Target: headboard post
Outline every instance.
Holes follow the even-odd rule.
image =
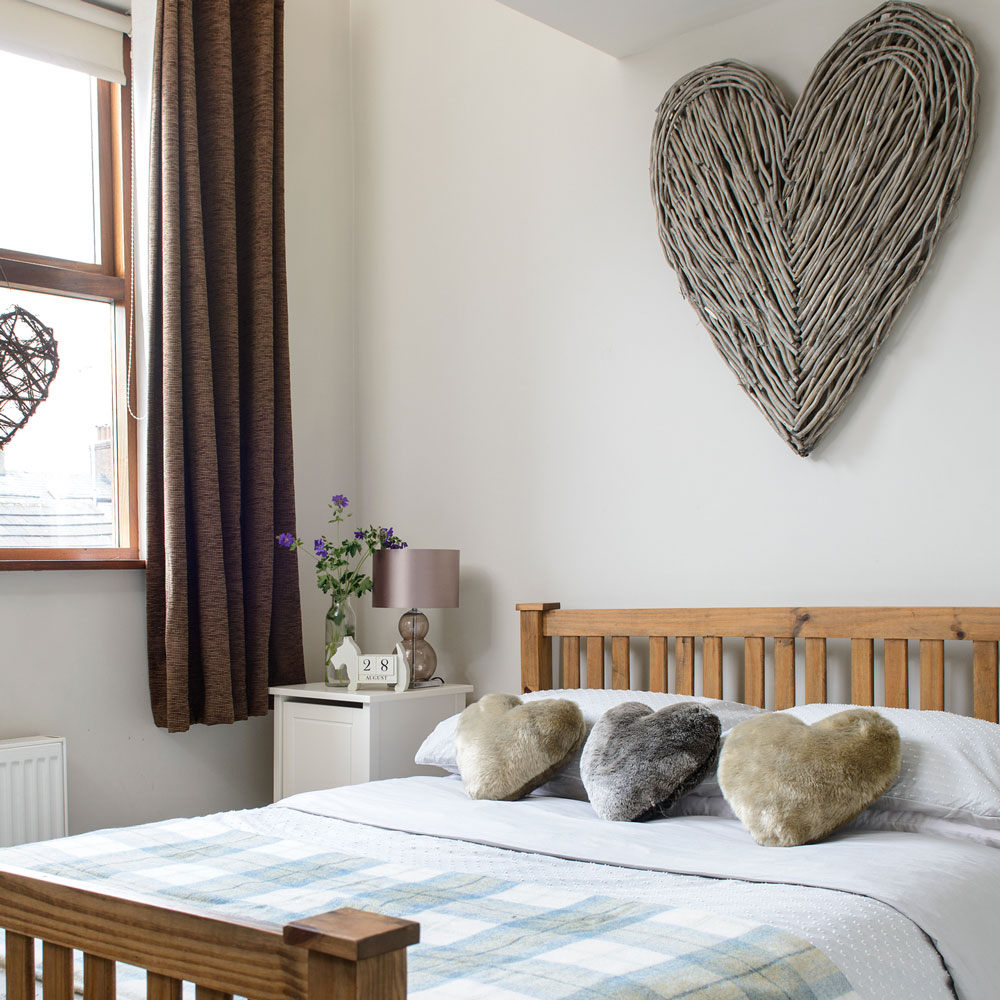
[[[522,691],[526,693],[531,691],[552,689],[552,641],[543,634],[543,616],[545,612],[560,608],[560,603],[528,603],[515,606],[520,613],[521,633],[520,643]]]

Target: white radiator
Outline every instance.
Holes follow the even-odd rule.
[[[0,740],[0,847],[8,846],[65,836],[67,832],[67,792],[65,762],[65,738],[31,737],[18,739]]]

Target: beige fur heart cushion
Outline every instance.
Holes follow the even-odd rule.
[[[718,779],[726,800],[757,842],[765,846],[793,846],[818,841],[857,816],[891,786],[898,776],[900,765],[900,738],[895,726],[875,710],[854,708],[830,716],[809,726],[788,714],[769,714],[750,719],[733,728],[726,740],[718,764]]]
[[[524,703],[516,695],[488,694],[461,712],[456,731],[455,742],[458,767],[468,795],[474,799],[515,800],[522,797],[548,780],[581,748],[586,735],[586,728],[580,708],[568,699],[547,699]]]

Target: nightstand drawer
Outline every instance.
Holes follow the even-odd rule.
[[[281,757],[282,775],[282,789],[291,789],[285,795],[367,781],[370,773],[370,714],[359,705],[336,705],[320,702],[285,701],[281,707],[284,738]]]
[[[421,743],[440,721],[464,709],[471,685],[448,684],[399,692],[380,690],[349,692],[342,688],[328,688],[322,682],[269,688],[274,701],[274,800],[299,793],[386,778],[441,773],[438,769],[416,766],[414,756]]]

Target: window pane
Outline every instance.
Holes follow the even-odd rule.
[[[0,51],[0,94],[6,95],[3,104],[5,147],[0,163],[0,188],[4,193],[0,224],[0,248],[99,264],[99,188],[96,182],[96,80],[87,75]],[[20,95],[24,99],[12,100],[11,95]]]
[[[104,547],[117,545],[117,478],[114,430],[112,338],[113,304],[17,290],[12,292],[0,286],[0,302],[15,302],[52,329],[58,346],[59,366],[46,398],[0,453],[0,547]]]

